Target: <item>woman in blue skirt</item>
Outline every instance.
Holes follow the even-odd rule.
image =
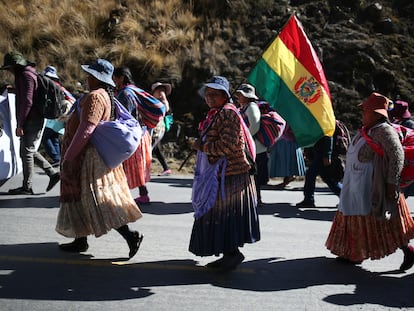
[[[270,160],[269,175],[271,178],[278,177],[283,177],[283,182],[277,185],[278,188],[283,188],[286,186],[298,176],[304,176],[306,169],[304,158],[301,148],[297,144],[292,129],[287,123],[284,132],[282,136],[270,150]]]
[[[239,249],[246,243],[254,243],[260,239],[260,235],[257,208],[257,197],[254,179],[251,169],[254,162],[255,148],[254,142],[236,107],[232,104],[228,80],[220,76],[215,76],[200,89],[200,94],[205,100],[210,109],[205,120],[199,124],[200,138],[194,143],[193,148],[198,151],[196,167],[193,185],[192,203],[195,211],[195,218],[190,241],[189,250],[197,256],[224,255],[219,259],[206,265],[209,268],[225,271],[234,269],[244,260],[244,256]]]

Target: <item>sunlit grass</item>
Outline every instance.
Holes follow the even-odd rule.
[[[193,64],[208,65],[209,70],[220,62],[220,56],[217,62],[214,57],[227,49],[224,43],[216,38],[220,33],[220,25],[206,27],[205,21],[193,14],[195,1],[169,0],[138,1],[102,0],[77,1],[67,0],[15,0],[12,9],[0,11],[0,28],[4,37],[0,42],[1,52],[5,53],[13,49],[20,51],[27,58],[37,63],[37,70],[41,71],[46,65],[54,65],[67,83],[74,83],[82,78],[81,64],[99,57],[108,59],[117,66],[122,65],[130,66],[134,72],[138,72],[145,78],[154,80],[161,76],[169,76],[176,81],[181,80],[184,64],[190,60]],[[201,5],[207,9],[217,9],[217,5],[213,5],[207,1],[200,1]],[[10,75],[0,71],[0,80],[10,79]],[[234,33],[229,27],[229,37]],[[6,7],[8,1],[0,1]],[[202,31],[207,31],[209,35],[203,35]],[[0,53],[0,60],[4,56]],[[204,42],[202,47],[199,42]],[[206,42],[200,38],[206,38]]]

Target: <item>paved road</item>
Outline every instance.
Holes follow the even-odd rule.
[[[242,248],[246,258],[237,271],[224,274],[212,272],[202,266],[215,258],[199,258],[188,252],[188,243],[193,219],[190,200],[192,176],[153,177],[148,186],[153,203],[141,207],[145,216],[131,227],[143,232],[145,237],[138,254],[131,260],[127,260],[128,246],[115,230],[98,239],[89,238],[89,251],[81,255],[67,254],[59,251],[57,244],[68,240],[58,235],[54,230],[58,207],[58,186],[49,193],[43,193],[49,179],[38,172],[34,189],[39,194],[28,197],[7,195],[7,189],[20,185],[21,175],[13,178],[0,187],[0,310],[204,310],[407,310],[413,308],[414,268],[407,273],[401,274],[396,270],[402,261],[402,253],[398,252],[379,261],[366,261],[360,266],[349,266],[338,263],[324,247],[338,200],[321,185],[317,189],[317,209],[298,209],[293,205],[302,199],[302,182],[294,182],[289,189],[278,191],[269,186],[263,192],[263,201],[267,203],[260,210],[262,241]],[[414,207],[414,199],[409,198],[409,205]]]

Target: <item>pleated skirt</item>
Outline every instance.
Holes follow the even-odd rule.
[[[389,220],[383,219],[380,220],[371,215],[360,215],[344,216],[341,212],[337,211],[334,218],[329,235],[325,244],[328,249],[335,255],[357,262],[367,259],[379,259],[384,257],[393,253],[402,246],[408,245],[410,239],[414,238],[414,222],[407,205],[405,198],[401,194],[397,214]]]
[[[106,233],[112,229],[116,229],[124,225],[137,220],[142,217],[142,213],[131,195],[123,169],[121,165],[114,169],[111,169],[106,166],[93,146],[91,146],[86,150],[84,160],[81,166],[80,177],[80,182],[77,186],[80,191],[80,200],[61,201],[56,226],[56,231],[66,237],[76,238],[91,235],[98,237]]]
[[[216,201],[210,210],[200,218],[195,220],[193,226],[190,241],[189,250],[196,255],[201,256],[207,256],[216,255],[233,252],[246,243],[253,243],[260,240],[259,220],[257,210],[257,197],[254,178],[247,173],[231,176],[225,176],[225,197],[219,188]]]
[[[298,148],[297,143],[293,140],[288,141],[281,138],[270,150],[269,165],[269,176],[272,177],[301,176],[305,175],[306,168],[303,154],[301,148]]]
[[[145,131],[144,135],[142,136],[140,144],[135,153],[129,158],[123,162],[123,166],[128,183],[129,189],[133,189],[138,187],[143,186],[150,181],[150,175],[152,155],[151,142],[151,137],[148,131]]]

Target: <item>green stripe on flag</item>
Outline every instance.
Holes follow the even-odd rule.
[[[311,146],[322,137],[324,136],[323,130],[317,120],[308,109],[290,90],[281,78],[271,69],[263,58],[261,58],[249,74],[248,81],[256,87],[256,92],[270,104],[287,122],[291,127],[295,135],[298,146],[303,147]]]

